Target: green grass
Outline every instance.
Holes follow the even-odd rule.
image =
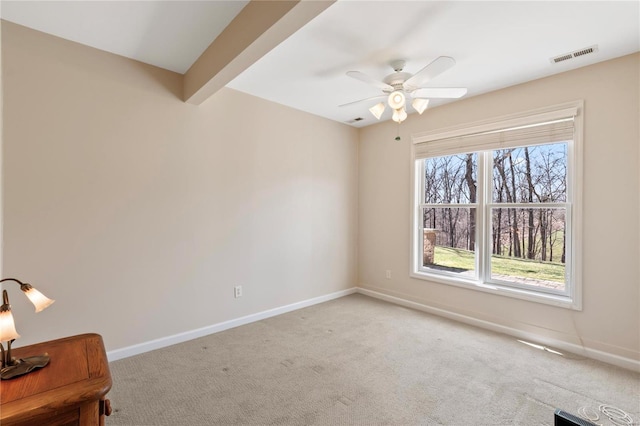
[[[492,273],[516,277],[520,277],[565,283],[565,267],[563,263],[549,262],[543,262],[531,260],[511,258],[506,256],[492,255]],[[473,270],[475,268],[474,253],[466,250],[446,247],[436,246],[434,255],[435,265],[460,272],[468,270]]]
[[[466,250],[439,246],[435,245],[434,259],[435,265],[445,267],[466,270],[471,270],[475,269],[475,264],[474,253]]]

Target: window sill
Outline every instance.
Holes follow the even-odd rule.
[[[582,306],[569,296],[563,296],[498,285],[490,283],[480,283],[474,280],[470,280],[419,271],[420,272],[412,271],[409,276],[417,279],[474,290],[501,296],[513,298],[575,310],[582,311]]]

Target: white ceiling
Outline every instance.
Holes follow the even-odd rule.
[[[468,87],[468,97],[640,51],[640,1],[570,1],[566,2],[554,1],[373,1],[341,0],[334,4],[235,78],[226,86],[260,97],[337,121],[348,122],[357,117],[365,119],[352,125],[359,127],[378,122],[367,110],[374,102],[366,102],[343,108],[337,105],[382,94],[379,90],[344,74],[350,70],[358,70],[380,80],[393,71],[388,64],[393,59],[406,59],[405,71],[414,73],[439,56],[450,56],[456,59],[456,66],[430,81],[428,87]],[[174,71],[184,73],[204,50],[248,2],[238,1],[11,1],[2,0],[0,12],[3,19],[81,43]],[[596,53],[555,64],[549,58],[593,45],[599,46]],[[432,100],[430,108],[451,101]],[[381,120],[391,119],[388,110]]]
[[[1,0],[0,13],[3,19],[53,35],[180,73],[185,73],[191,65],[249,1],[68,1],[11,1]]]

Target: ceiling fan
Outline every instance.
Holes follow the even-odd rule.
[[[455,59],[445,56],[440,56],[416,73],[412,74],[403,71],[406,62],[402,60],[397,60],[390,62],[390,66],[394,69],[394,73],[388,75],[380,81],[359,71],[347,71],[348,76],[372,85],[382,90],[384,94],[341,105],[341,107],[383,98],[387,98],[387,103],[393,111],[392,119],[399,123],[407,119],[406,105],[407,97],[412,99],[411,106],[421,115],[427,107],[430,99],[435,98],[446,98],[453,99],[463,97],[467,92],[467,88],[430,88],[422,86],[434,78],[455,65]],[[368,110],[379,120],[385,109],[385,102],[379,102]]]

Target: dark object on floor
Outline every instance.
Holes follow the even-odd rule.
[[[596,426],[595,424],[576,416],[564,411],[560,409],[556,409],[554,413],[554,426]]]

